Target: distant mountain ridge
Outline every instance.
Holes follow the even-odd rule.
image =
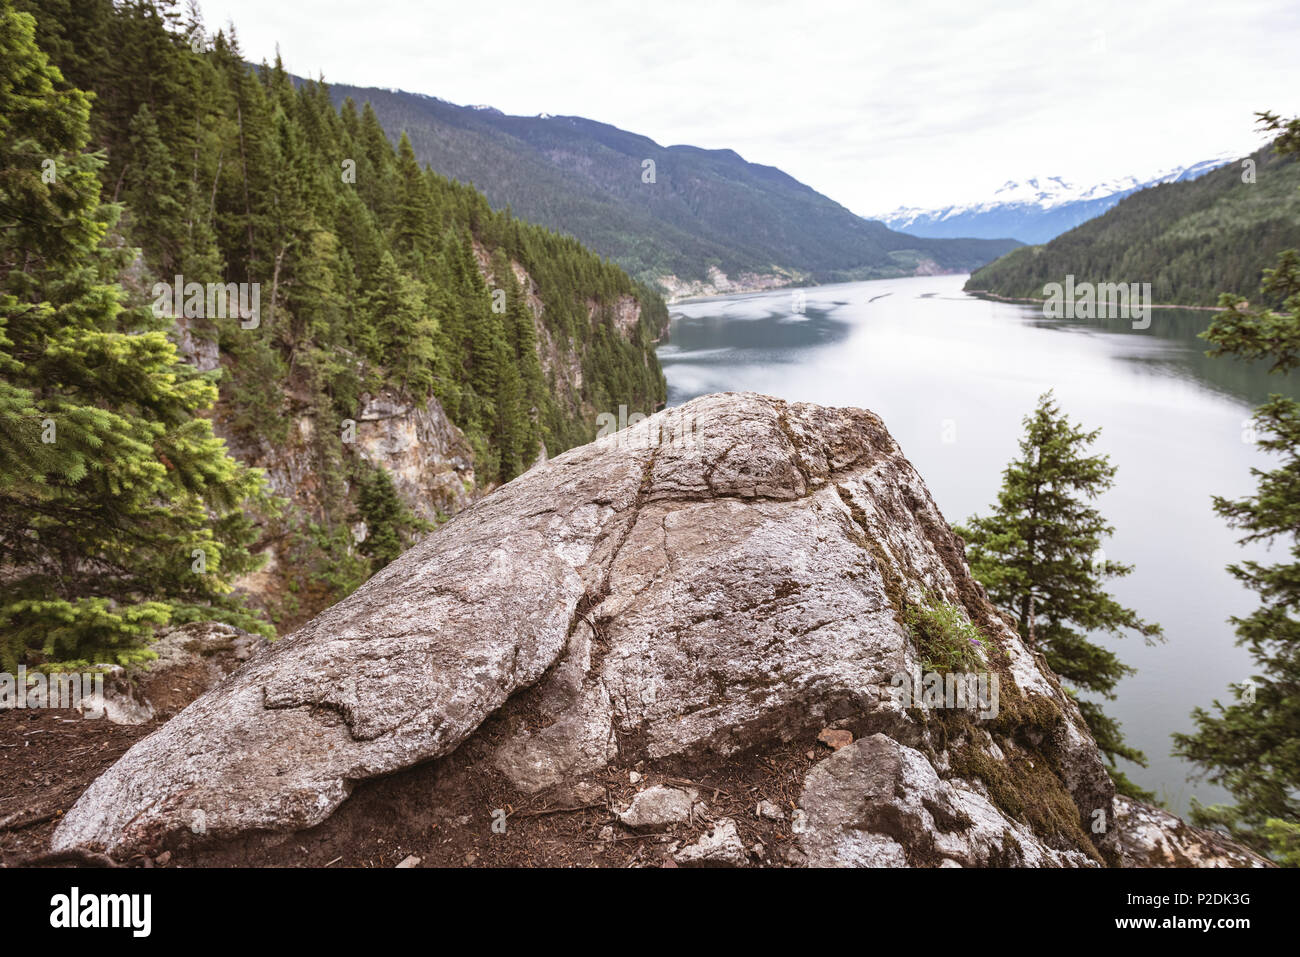
[[[1045,244],[1021,247],[974,273],[966,285],[968,291],[982,291],[1013,298],[1042,298],[1047,282],[1064,282],[1070,274],[1079,282],[1151,283],[1155,303],[1213,306],[1223,291],[1255,298],[1262,272],[1284,248],[1300,247],[1300,161],[1279,155],[1269,145],[1249,156],[1250,167],[1236,161],[1193,179],[1158,184],[1124,197],[1108,211]]]
[[[732,150],[660,145],[647,137],[575,116],[512,116],[488,106],[459,106],[428,95],[336,84],[330,88],[337,103],[351,97],[359,105],[370,103],[384,129],[395,138],[406,131],[419,160],[440,173],[478,187],[496,208],[509,207],[516,215],[571,235],[643,280],[659,284],[670,295],[700,294],[746,288],[972,270],[1020,244],[1006,239],[930,239],[907,235],[860,217],[777,168],[748,162]]]
[[[1193,180],[1231,161],[1232,157],[1224,155],[1182,167],[1162,171],[1144,179],[1129,175],[1083,188],[1060,177],[1031,178],[1023,182],[1008,181],[986,200],[934,209],[900,207],[879,218],[889,227],[915,236],[931,238],[966,237],[995,238],[1009,237],[1031,244],[1043,243],[1105,212],[1127,196],[1158,184]]]

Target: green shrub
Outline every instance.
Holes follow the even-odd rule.
[[[939,601],[920,605],[909,605],[904,612],[904,621],[917,648],[923,671],[943,673],[986,669],[984,651],[987,640],[959,607],[946,602]]]

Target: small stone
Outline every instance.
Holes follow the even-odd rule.
[[[756,809],[756,816],[762,818],[775,821],[784,821],[785,816],[781,808],[771,801],[763,800],[758,802]]]
[[[417,867],[420,863],[422,859],[420,857],[413,855],[408,855],[398,864],[397,864],[395,869],[408,869]]]
[[[635,785],[643,779],[641,774],[634,770],[629,772],[629,779],[630,783]]]
[[[781,855],[786,866],[791,867],[804,867],[807,863],[806,855],[796,847],[792,845],[787,845]]]
[[[598,840],[605,842],[612,842],[616,836],[612,825],[605,825],[600,831],[598,835]]]
[[[164,851],[156,857],[156,863],[161,866],[165,866],[170,862],[172,855],[170,851]]]
[[[604,801],[606,797],[606,792],[604,787],[593,782],[583,782],[575,783],[571,790],[575,803],[584,804],[596,804]]]
[[[674,855],[674,859],[680,866],[725,867],[733,867],[744,866],[748,861],[748,853],[740,838],[734,821],[728,818],[719,818],[709,832],[695,843],[682,849]]]
[[[818,736],[818,740],[832,749],[837,751],[841,748],[851,744],[854,740],[851,732],[839,729],[825,728]]]
[[[619,818],[626,826],[639,830],[650,829],[663,829],[671,825],[688,823],[691,819],[693,809],[699,794],[694,790],[685,790],[658,785],[638,793],[627,808],[617,814]]]
[[[756,842],[751,849],[751,853],[757,858],[761,860],[765,857],[765,846],[760,842]]]

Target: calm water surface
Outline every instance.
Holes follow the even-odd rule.
[[[1208,359],[1197,335],[1209,322],[1209,312],[1157,310],[1147,331],[1133,331],[1128,322],[1046,320],[1035,306],[986,302],[962,293],[963,275],[863,282],[805,289],[805,310],[798,314],[791,290],[687,302],[674,306],[669,339],[659,348],[672,406],[710,392],[750,390],[794,400],[862,407],[880,414],[951,523],[989,509],[1005,466],[1016,453],[1022,420],[1041,393],[1052,387],[1065,413],[1087,428],[1103,428],[1097,446],[1118,467],[1117,484],[1098,504],[1117,532],[1104,548],[1108,558],[1137,566],[1132,576],[1111,582],[1116,597],[1166,628],[1167,642],[1148,648],[1141,638],[1100,639],[1139,673],[1121,682],[1109,707],[1132,743],[1148,755],[1150,767],[1124,766],[1131,777],[1181,812],[1193,797],[1207,804],[1228,799],[1225,791],[1188,778],[1193,768],[1169,755],[1171,732],[1191,730],[1190,710],[1228,696],[1227,683],[1249,677],[1251,663],[1225,619],[1252,610],[1255,600],[1226,573],[1224,565],[1247,557],[1270,558],[1262,546],[1244,549],[1210,507],[1211,495],[1241,496],[1253,490],[1250,467],[1270,467],[1270,460],[1242,437],[1251,408],[1274,391],[1297,395],[1296,383],[1231,359]]]

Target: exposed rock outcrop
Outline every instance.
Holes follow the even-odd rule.
[[[331,491],[322,467],[317,430],[328,430],[356,449],[360,459],[387,472],[399,497],[416,516],[430,522],[438,522],[467,508],[478,495],[472,450],[462,431],[451,422],[435,396],[420,404],[404,394],[386,389],[376,395],[361,395],[354,419],[329,420],[304,410],[295,415],[282,442],[262,436],[254,440],[226,427],[218,416],[215,428],[241,462],[264,470],[269,491],[289,502],[289,515],[299,523],[324,520]],[[291,586],[297,587],[291,609],[278,608],[288,621],[300,621],[324,604],[302,587],[292,554],[285,554],[285,537],[274,531],[263,554],[264,567],[237,580],[236,587],[257,605],[274,608]],[[351,527],[354,543],[362,542],[372,531],[358,521]],[[300,602],[306,605],[306,614],[297,611]]]
[[[764,291],[790,286],[805,285],[809,283],[809,276],[798,271],[776,268],[770,273],[742,273],[733,278],[715,266],[708,268],[707,279],[684,279],[672,274],[660,275],[656,280],[669,302],[676,302],[684,299],[738,293]]]
[[[110,673],[105,683],[105,718],[113,723],[137,725],[145,723],[157,716],[168,716],[179,711],[240,667],[244,663],[267,649],[270,645],[262,636],[248,633],[227,624],[208,621],[167,628],[150,647],[157,657],[146,664],[126,670],[119,668]]]
[[[542,464],[470,507],[340,603],[253,660],[125,755],[87,790],[54,834],[54,847],[94,846],[119,855],[175,844],[313,827],[332,813],[362,781],[445,756],[478,752],[523,796],[558,786],[574,794],[613,762],[650,770],[685,761],[708,765],[798,746],[800,756],[826,727],[849,732],[855,740],[810,766],[791,826],[799,846],[777,849],[789,864],[1094,865],[1119,862],[1114,828],[1093,826],[1112,817],[1113,788],[1076,707],[1038,656],[1029,652],[971,579],[959,543],[883,424],[870,412],[787,403],[749,393],[707,396]],[[899,699],[897,681],[919,668],[918,649],[902,619],[907,605],[956,605],[984,635],[985,667],[1000,679],[997,707],[981,716],[968,710],[925,708]],[[720,818],[679,864],[746,862],[736,820]],[[528,719],[476,736],[481,723],[526,688]],[[718,791],[699,795],[712,808]]]
[[[376,395],[363,395],[355,419],[321,423],[313,415],[301,414],[294,420],[288,441],[278,445],[264,439],[256,446],[242,445],[234,435],[225,435],[240,460],[265,470],[270,491],[291,501],[309,516],[320,511],[318,463],[312,440],[317,428],[336,430],[356,446],[363,460],[387,470],[399,495],[414,512],[429,520],[454,514],[472,503],[475,479],[472,452],[463,433],[447,417],[436,397],[420,405],[404,395],[387,390]]]
[[[532,317],[539,361],[544,375],[557,399],[571,410],[589,420],[607,410],[594,408],[583,396],[584,372],[584,356],[573,348],[573,343],[557,336],[543,319],[546,306],[541,297],[538,283],[518,261],[510,260],[509,268],[522,293]],[[642,319],[642,302],[634,295],[621,295],[605,309],[594,298],[586,301],[588,321],[595,325],[607,320],[621,337],[632,340]],[[479,270],[486,284],[498,290],[508,277],[494,275],[492,258],[485,246],[475,240],[473,248]],[[656,338],[666,334],[667,317],[665,313],[664,327],[653,331]],[[635,410],[647,413],[651,410]]]
[[[1169,812],[1123,796],[1117,796],[1115,803],[1115,826],[1118,838],[1117,847],[1123,865],[1129,867],[1176,867],[1219,868],[1272,867],[1272,863],[1239,844],[1215,832],[1188,824]]]
[[[431,521],[457,514],[472,502],[475,482],[472,451],[462,432],[447,417],[438,401],[432,398],[422,405],[386,390],[375,396],[364,396],[361,409],[357,416],[355,440],[363,459],[388,471],[399,497],[421,518]]]
[[[994,805],[978,782],[959,778],[945,781],[923,753],[880,733],[854,742],[815,767],[807,776],[801,802],[804,818],[798,830],[802,849],[810,866],[1089,866],[1095,863],[1084,850],[1051,846],[1034,833],[1030,825],[1014,819]]]
[[[615,328],[626,338],[631,336],[641,318],[641,304],[634,296],[624,295],[617,298],[611,309],[611,318]],[[599,315],[599,308],[597,303],[593,300],[588,302],[588,320],[594,323],[598,321]]]

